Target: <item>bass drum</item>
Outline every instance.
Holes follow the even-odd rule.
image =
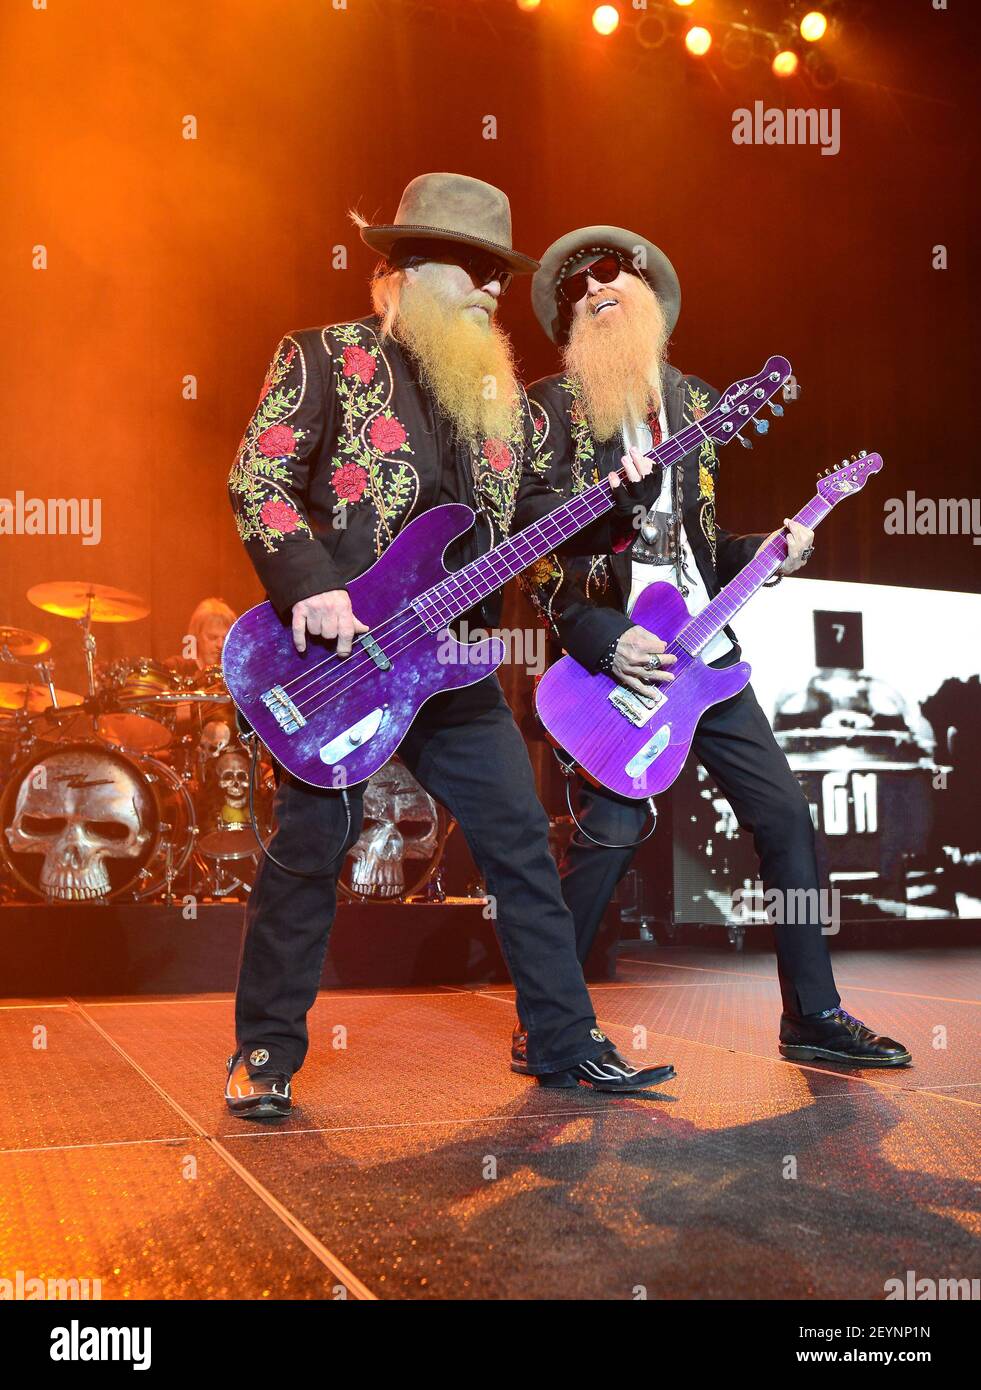
[[[15,769],[0,798],[0,855],[14,879],[32,897],[59,903],[149,899],[172,885],[192,854],[196,831],[193,803],[185,784],[172,769],[148,756],[132,756],[93,740],[37,749]]]
[[[364,791],[364,816],[361,834],[345,859],[337,883],[342,898],[359,903],[404,902],[421,897],[442,902],[446,895],[442,882],[441,865],[447,840],[455,824],[444,808],[433,800],[397,756],[369,778]]]

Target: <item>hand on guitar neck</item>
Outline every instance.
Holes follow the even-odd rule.
[[[777,572],[781,575],[789,575],[804,567],[813,551],[814,530],[791,518],[784,518],[784,527],[771,533],[757,550],[757,555],[774,539],[786,533],[788,555]]]

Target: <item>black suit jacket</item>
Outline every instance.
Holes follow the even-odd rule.
[[[615,552],[574,558],[554,555],[532,567],[521,583],[560,646],[593,673],[611,642],[634,625],[625,612],[631,588],[631,542],[637,537],[634,531]],[[537,471],[566,498],[581,491],[618,466],[625,449],[621,436],[602,444],[590,434],[576,385],[560,374],[540,380],[529,389],[537,452]],[[683,520],[688,542],[710,599],[751,559],[765,537],[761,534],[735,535],[718,526],[716,516],[719,461],[717,445],[707,440],[673,466],[680,472]],[[666,365],[663,375],[663,388],[669,435],[674,435],[712,408],[720,394],[700,379]],[[654,496],[659,490],[662,470],[655,469]]]
[[[421,382],[415,361],[392,338],[381,339],[377,317],[302,330],[286,335],[278,345],[229,476],[229,494],[241,538],[273,605],[284,618],[301,598],[343,587],[373,564],[409,520],[449,497],[469,503],[478,513],[478,524],[446,557],[454,569],[545,515],[565,500],[550,485],[534,444],[532,414],[523,389],[509,436],[462,445],[432,395]],[[608,550],[625,534],[630,522],[609,512],[563,546],[564,553]],[[475,611],[480,622],[495,627],[500,615],[500,595],[494,594]]]

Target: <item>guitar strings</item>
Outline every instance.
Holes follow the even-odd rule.
[[[332,690],[337,694],[350,689],[357,681],[343,685],[343,691],[334,689],[352,675],[361,679],[361,673],[371,674],[369,669],[376,664],[366,652],[359,658],[357,663],[337,672],[338,679],[333,684],[317,685],[317,674],[332,663],[344,661],[333,653],[318,664],[283,685],[283,689],[291,694],[301,713],[313,713],[323,707],[323,701],[313,710],[309,709],[308,701],[319,697]],[[608,509],[612,493],[608,480],[603,480],[565,504],[572,519],[585,522],[580,514],[585,507],[589,521],[597,519]],[[416,598],[417,603],[427,600],[434,602],[429,596],[441,588],[448,590],[456,600],[470,600],[469,607],[485,595],[479,593],[475,596],[468,595],[461,586],[466,580],[466,572],[473,567],[494,562],[495,550],[480,556],[463,570],[449,574],[436,585],[432,586]],[[370,634],[381,647],[381,641],[391,641],[407,635],[404,630],[407,623],[411,623],[413,616],[420,617],[417,610],[407,608],[392,616]],[[664,443],[681,450],[677,457],[683,457],[689,446],[684,441],[685,430]],[[525,529],[541,528],[546,523],[557,524],[552,513],[548,514]],[[402,646],[397,653],[381,648],[386,658],[399,654],[406,649]],[[520,532],[506,543],[514,544],[521,540],[525,532]],[[398,627],[392,629],[390,625],[403,614],[407,615]],[[597,501],[606,504],[601,511],[592,512],[592,507]],[[655,461],[671,467],[677,459],[669,461],[665,459]],[[625,477],[625,471],[622,467],[616,471],[618,476]],[[567,537],[560,535],[553,544],[558,544]],[[451,614],[445,621],[449,621],[460,614]],[[302,706],[298,698],[301,694],[305,696]],[[537,556],[527,561],[528,565],[533,564]],[[491,574],[494,579],[501,580],[502,576]],[[504,583],[513,576],[507,575],[503,579]],[[428,632],[428,628],[422,621],[421,626]],[[487,578],[482,573],[479,578]],[[527,543],[531,538],[525,537]],[[699,428],[698,433],[703,433]]]
[[[337,693],[336,687],[341,686],[345,692],[355,682],[344,684],[348,677],[355,676],[360,679],[361,673],[370,674],[375,665],[373,658],[362,649],[356,663],[338,668],[345,659],[337,657],[334,652],[315,667],[286,683],[282,689],[290,692],[298,709],[302,714],[309,710],[308,700],[317,699],[333,689]],[[425,623],[417,609],[402,609],[370,633],[378,644],[384,655],[389,658],[398,653],[390,652],[381,646],[381,641],[392,641],[408,634],[404,631],[407,624],[411,624],[413,617],[419,620],[420,634],[431,631]],[[446,576],[438,585],[432,586],[416,599],[417,603],[427,599],[434,589],[445,588],[457,601],[464,600],[469,608],[484,595],[479,593],[475,596],[467,594],[461,586],[461,577],[466,571],[461,571]],[[577,520],[574,509],[581,510],[584,506],[591,521],[604,513],[591,511],[593,499],[588,499],[585,493],[575,498],[568,504],[570,516]],[[332,684],[322,685],[317,684],[319,678],[316,673],[332,663],[337,663],[332,671],[323,674],[336,674],[337,678]],[[494,551],[485,556],[478,557],[474,564],[491,561]],[[437,619],[448,622],[460,614],[449,614],[446,618],[436,612]],[[394,629],[390,626],[397,618],[410,614]],[[548,515],[532,525],[539,527],[550,520]],[[559,544],[564,537],[560,535],[552,544]],[[491,574],[494,579],[501,581],[503,576]],[[519,540],[523,532],[516,537],[511,538],[512,542]],[[513,576],[507,575],[503,579],[503,583]],[[431,635],[435,635],[441,630],[437,628]],[[301,694],[305,697],[301,703],[299,698]],[[604,484],[599,484],[598,489],[602,490]],[[528,564],[534,563],[534,559],[529,559]],[[304,682],[297,688],[297,681]],[[323,708],[323,702],[317,708]],[[405,648],[399,648],[400,653]],[[591,494],[596,490],[590,489]]]
[[[375,663],[372,657],[363,650],[355,665],[346,666],[337,672],[337,679],[324,685],[318,684],[317,672],[330,665],[345,660],[332,653],[312,668],[284,683],[283,690],[295,689],[295,695],[306,694],[302,706],[297,700],[297,708],[310,717],[332,700],[345,693],[373,673]],[[414,607],[408,607],[389,617],[371,634],[388,660],[399,655],[431,631]],[[460,586],[465,582],[468,570],[474,569],[482,580],[487,578],[477,567],[482,563],[493,563],[495,551],[491,550],[487,555],[480,556],[459,572],[450,574],[417,597],[416,603],[426,600],[433,604],[437,590],[442,589],[458,601],[462,599],[475,602],[485,595],[478,593],[475,599]],[[708,438],[703,426],[696,421],[644,456],[664,466],[673,466],[691,447],[686,436],[693,434]],[[596,519],[607,510],[613,491],[606,478],[565,504],[569,516],[578,521],[575,509],[585,506],[590,520]],[[553,525],[558,524],[551,513],[529,526],[526,531],[541,527],[551,520]],[[380,639],[390,642],[401,641],[401,646],[387,650],[381,647]],[[674,452],[676,457],[670,460],[656,458],[663,448],[664,453]],[[522,532],[505,543],[516,544],[524,535],[527,542],[531,540]],[[593,513],[591,509],[594,502],[606,503],[600,511]],[[729,399],[728,391],[712,409],[717,412],[721,403]],[[622,466],[617,472],[618,477],[625,478],[625,470]],[[320,698],[320,703],[311,708],[308,702]],[[413,616],[419,620],[417,627],[412,624]],[[560,535],[557,544],[567,537]],[[397,619],[403,620],[392,628]],[[450,615],[449,621],[460,613]],[[501,576],[492,574],[498,581]],[[504,583],[512,576],[507,574]],[[766,404],[765,399],[758,408]],[[437,630],[430,635],[437,635]]]

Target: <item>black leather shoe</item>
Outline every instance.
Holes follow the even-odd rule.
[[[536,1077],[539,1085],[549,1088],[574,1088],[584,1084],[598,1091],[625,1093],[644,1091],[675,1077],[676,1073],[672,1064],[635,1069],[612,1045],[598,1057],[584,1061],[567,1070],[542,1074]]]
[[[248,1061],[238,1052],[227,1061],[228,1075],[225,1091],[225,1099],[231,1113],[241,1118],[258,1119],[278,1119],[287,1114],[292,1108],[291,1079],[285,1072],[265,1071],[262,1064],[269,1058],[265,1049],[258,1048],[251,1051]]]
[[[860,1021],[839,1007],[821,1014],[795,1019],[783,1014],[781,1021],[779,1051],[785,1057],[795,1061],[828,1060],[861,1067],[897,1067],[909,1064],[912,1056],[907,1048],[890,1038],[876,1035]]]
[[[511,1070],[516,1073],[528,1075],[527,1056],[527,1032],[519,1020],[515,1024],[512,1035],[511,1056]]]

